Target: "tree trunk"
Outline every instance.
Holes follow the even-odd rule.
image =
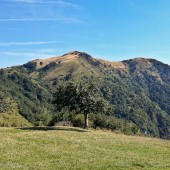
[[[85,129],[88,129],[88,125],[89,127],[88,122],[88,114],[86,113],[84,114],[85,120]]]

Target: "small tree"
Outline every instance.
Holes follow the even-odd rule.
[[[96,85],[93,84],[83,85],[81,83],[77,85],[74,85],[73,83],[69,83],[65,85],[59,85],[54,96],[54,104],[57,111],[61,111],[63,108],[67,107],[69,111],[75,111],[76,114],[80,113],[84,115],[85,121],[85,128],[88,128],[88,114],[91,113],[100,112],[104,112],[108,111],[109,107],[108,103],[107,102],[104,98],[102,98]]]

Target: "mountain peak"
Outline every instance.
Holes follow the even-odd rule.
[[[75,51],[71,51],[69,52],[64,54],[63,56],[70,55],[78,55],[83,52]]]
[[[84,52],[76,51],[73,51],[69,52],[63,55],[64,56],[71,55],[79,57],[86,58],[87,59],[92,58],[92,56]]]

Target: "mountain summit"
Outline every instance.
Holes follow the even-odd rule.
[[[45,114],[45,119],[48,119],[48,115],[54,114],[53,107],[51,103],[53,94],[58,84],[70,81],[88,83],[89,80],[95,82],[100,87],[101,93],[108,101],[114,109],[114,112],[109,115],[130,122],[132,122],[138,126],[141,132],[146,133],[149,135],[165,138],[170,138],[170,66],[168,65],[153,59],[138,58],[117,62],[111,62],[100,59],[93,58],[92,56],[83,52],[73,51],[60,56],[41,60],[39,59],[31,61],[23,65],[6,69],[1,69],[0,74],[0,85],[3,92],[12,100],[18,103],[19,113],[32,123],[36,124],[36,122],[42,120],[42,118]]]

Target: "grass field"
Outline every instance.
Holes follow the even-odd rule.
[[[119,134],[115,134],[111,132],[97,131],[92,130],[86,131],[82,129],[72,128],[61,128],[30,128],[24,129],[4,128],[0,128],[0,170],[9,170],[13,169],[22,170],[69,170],[73,169],[84,170],[84,169],[89,170],[97,169],[104,170],[110,169],[111,170],[170,170],[170,141],[149,138],[129,136]]]

